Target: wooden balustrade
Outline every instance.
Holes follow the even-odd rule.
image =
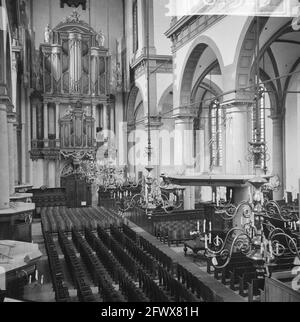
[[[38,210],[41,208],[45,207],[66,206],[66,193],[64,188],[50,188],[44,187],[46,188],[28,190],[27,192],[33,194],[32,202],[35,203]]]

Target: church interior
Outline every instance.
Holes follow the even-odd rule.
[[[300,163],[300,85],[300,1],[269,1],[254,14],[219,12],[215,1],[139,0],[0,0],[0,239],[0,302],[300,302],[300,219],[299,215]],[[194,7],[186,15],[183,9],[184,3],[193,3]]]

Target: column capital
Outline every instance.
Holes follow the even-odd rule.
[[[9,124],[13,124],[16,125],[16,113],[12,112],[9,112],[7,115],[7,121]]]
[[[159,128],[164,124],[161,121],[161,117],[159,116],[151,116],[150,119],[150,128]],[[148,125],[148,118],[146,118],[145,123],[145,127],[149,126]]]
[[[16,113],[14,111],[14,106],[10,104],[8,105],[7,106],[7,122],[10,124],[15,124],[16,122]]]
[[[177,108],[175,113],[173,114],[173,118],[176,119],[193,119],[197,117],[197,114],[198,110],[196,107],[192,106],[182,106]]]
[[[7,106],[6,109],[6,111],[8,106],[12,105],[11,100],[11,98],[9,96],[5,95],[1,95],[1,88],[0,91],[0,105],[5,105]]]
[[[127,131],[127,135],[128,134],[133,131],[136,130],[136,125],[134,123],[130,123],[130,125],[128,122],[126,130]]]
[[[278,114],[273,114],[268,117],[274,122],[276,121],[280,122],[278,121],[283,121],[284,119],[284,113],[276,113]]]
[[[228,100],[220,103],[220,106],[223,107],[239,107],[243,106],[248,107],[254,104],[254,101],[249,99],[231,99],[233,100]]]

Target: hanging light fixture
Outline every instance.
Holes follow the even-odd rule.
[[[262,109],[261,103],[264,98],[265,88],[260,85],[260,46],[259,42],[260,32],[260,20],[258,16],[256,18],[256,36],[255,59],[256,63],[255,80],[255,92],[253,108],[253,136],[252,141],[249,142],[248,152],[249,152],[245,159],[249,162],[253,162],[255,169],[263,169],[264,173],[266,174],[268,170],[267,167],[267,162],[270,158],[267,152],[268,150],[267,144],[265,140],[265,111]],[[264,110],[265,106],[263,106]]]
[[[120,209],[125,211],[131,208],[138,208],[144,211],[151,217],[155,209],[162,209],[167,213],[174,211],[182,206],[181,199],[176,197],[173,199],[168,198],[168,194],[161,191],[166,188],[166,184],[153,177],[153,173],[154,167],[152,163],[153,154],[153,150],[151,138],[151,104],[150,100],[151,96],[150,89],[150,79],[151,75],[150,68],[150,1],[146,1],[146,40],[147,44],[146,57],[147,62],[146,66],[147,84],[147,136],[148,134],[146,151],[147,159],[147,165],[145,168],[146,173],[141,183],[141,192],[137,194],[128,193],[123,203],[125,209]]]

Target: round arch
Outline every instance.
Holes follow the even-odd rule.
[[[191,100],[191,94],[193,79],[196,67],[204,52],[208,47],[211,48],[215,55],[219,64],[221,71],[222,75],[224,71],[224,63],[222,55],[218,47],[214,41],[210,38],[204,35],[201,35],[195,39],[189,51],[186,56],[183,66],[185,66],[182,73],[179,86],[180,92],[180,105],[190,104]]]
[[[173,92],[173,84],[171,84],[165,91],[162,95],[159,101],[158,108],[158,112],[161,113],[163,109],[163,105],[167,98],[170,93]]]
[[[242,32],[240,39],[240,48],[237,48],[237,53],[236,84],[236,88],[241,88],[249,86],[253,83],[253,77],[255,70],[254,70],[257,62],[255,59],[256,42],[255,35],[257,26],[256,24],[257,22],[254,17],[250,17],[245,27],[247,29],[246,33]],[[258,60],[260,61],[274,41],[285,34],[292,31],[291,23],[292,22],[288,21],[275,32],[269,38],[260,49]],[[259,32],[261,36],[263,30],[266,26],[270,18],[268,17],[260,17],[260,23]]]
[[[134,85],[131,89],[131,90],[128,97],[127,104],[126,112],[125,116],[125,120],[129,123],[134,123],[135,117],[135,105],[139,92],[142,96],[142,92],[140,89],[137,85]],[[142,97],[143,101],[144,103],[144,99]]]

